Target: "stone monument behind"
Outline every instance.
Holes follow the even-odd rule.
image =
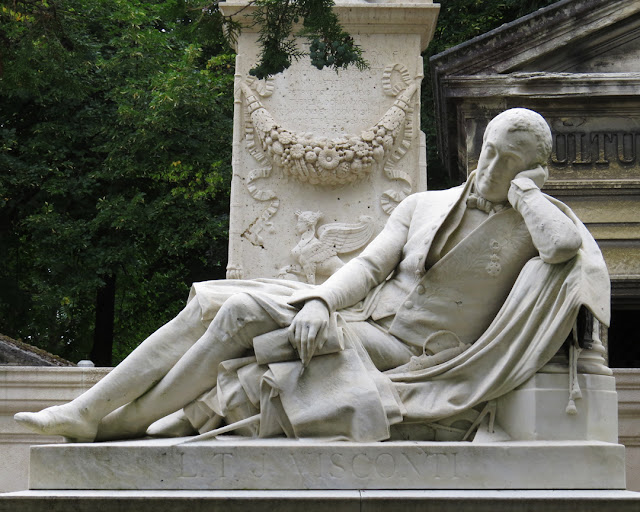
[[[232,189],[231,198],[228,278],[283,277],[311,283],[322,282],[340,262],[348,260],[379,231],[398,202],[409,194],[426,189],[426,161],[424,136],[420,131],[420,86],[424,67],[420,54],[432,38],[439,7],[430,1],[390,2],[375,3],[338,1],[335,9],[344,27],[363,49],[369,68],[363,71],[352,68],[336,72],[316,69],[304,58],[295,62],[283,73],[265,80],[257,80],[248,74],[258,56],[257,28],[252,26],[250,15],[256,7],[243,0],[221,3],[222,11],[245,26],[237,42]],[[296,227],[303,211],[316,212],[316,229],[334,233],[326,237],[331,254],[314,242],[315,260],[299,246],[309,244]],[[319,265],[320,260],[333,258],[333,265]],[[299,39],[302,48],[309,44]]]

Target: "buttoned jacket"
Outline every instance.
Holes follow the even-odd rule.
[[[467,188],[463,185],[452,189],[413,194],[400,203],[390,217],[383,230],[360,255],[351,260],[324,283],[311,290],[295,294],[290,302],[295,303],[314,298],[322,299],[332,312],[347,309],[365,299],[370,303],[369,312],[373,321],[383,321],[391,334],[411,344],[421,346],[430,334],[443,330],[452,331],[465,343],[473,342],[486,329],[506,298],[524,264],[537,253],[521,215],[512,208],[507,208],[491,216],[429,269],[424,268],[427,255],[437,233],[451,227],[445,221],[451,213],[465,207]]]

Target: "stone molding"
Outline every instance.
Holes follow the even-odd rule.
[[[514,72],[509,74],[487,75],[474,75],[468,74],[451,76],[441,79],[448,98],[491,97],[499,97],[503,96],[533,98],[562,98],[573,97],[587,94],[591,96],[617,96],[636,95],[640,89],[640,73],[565,73],[543,72]]]
[[[453,74],[484,74],[505,73],[538,58],[542,54],[564,47],[576,39],[584,37],[607,26],[612,25],[633,15],[640,12],[640,4],[627,0],[564,0],[541,9],[449,49],[433,57],[431,61],[435,84],[441,76]]]
[[[174,512],[189,512],[204,510],[232,512],[296,512],[303,510],[310,512],[415,512],[427,510],[436,510],[440,512],[465,512],[526,510],[530,512],[637,512],[640,497],[637,493],[621,491],[488,491],[351,490],[289,491],[153,491],[28,491],[0,496],[0,512],[50,512],[54,510],[72,510],[76,512],[121,512],[125,511],[148,512],[167,510]]]
[[[350,33],[365,34],[383,33],[388,34],[419,34],[421,39],[421,50],[424,51],[431,40],[435,30],[435,23],[441,6],[429,0],[412,0],[414,1],[377,3],[361,2],[336,2],[334,9],[343,25]],[[255,11],[256,7],[243,0],[230,0],[220,5],[220,9],[224,15],[233,17],[237,21],[244,25],[243,31],[249,33],[258,32],[258,27],[251,24],[249,16]]]
[[[18,367],[11,366],[0,368],[0,414],[5,415],[23,411],[37,411],[43,408],[69,401],[91,387],[109,372],[111,368],[52,367]]]

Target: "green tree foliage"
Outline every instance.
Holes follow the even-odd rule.
[[[92,357],[100,364],[111,363],[110,329],[114,328],[116,360],[125,355],[147,334],[174,315],[184,302],[190,281],[224,276],[231,149],[233,96],[233,57],[221,36],[220,17],[195,2],[147,2],[132,0],[3,1],[0,10],[0,278],[0,330],[73,360],[89,357],[95,335]]]
[[[224,21],[215,3],[193,0],[0,0],[0,277],[0,332],[23,339],[72,360],[90,357],[103,366],[122,359],[137,343],[180,310],[191,281],[223,277],[226,263],[233,103],[233,56],[222,35]],[[312,66],[337,70],[352,64],[363,67],[365,57],[331,12],[332,0],[257,0],[256,21],[262,24],[261,41],[264,50],[253,72],[260,77],[280,72],[306,53],[293,44],[292,31],[298,25],[308,40]],[[543,0],[444,0],[436,34],[427,57],[551,2]],[[423,128],[434,141],[429,78],[424,82]],[[430,178],[438,174],[434,143],[430,145]],[[445,181],[429,179],[431,188]]]
[[[365,69],[367,64],[362,55],[362,50],[342,27],[337,16],[332,9],[334,4],[333,0],[257,0],[253,18],[260,27],[259,42],[262,50],[258,65],[249,72],[260,79],[282,72],[291,65],[292,60],[298,59],[307,54],[300,50],[294,36],[294,25],[301,23],[302,27],[296,35],[307,37],[310,43],[309,54],[312,65],[319,69],[326,67],[339,70],[355,64],[358,69]]]
[[[437,151],[433,93],[429,65],[429,58],[449,48],[481,35],[506,23],[513,21],[534,11],[559,1],[557,0],[442,0],[439,16],[434,37],[424,55],[425,75],[422,86],[422,104],[421,119],[422,129],[427,137],[427,159],[429,163],[428,186],[431,189],[447,188],[458,184],[450,182],[448,174]]]

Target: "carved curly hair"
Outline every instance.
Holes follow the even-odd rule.
[[[552,149],[552,135],[549,126],[544,118],[536,112],[525,108],[514,108],[505,111],[499,114],[490,121],[484,133],[484,139],[486,139],[487,135],[494,124],[498,122],[508,122],[510,125],[509,132],[527,132],[531,134],[535,137],[537,149],[537,162],[531,162],[546,168]]]

